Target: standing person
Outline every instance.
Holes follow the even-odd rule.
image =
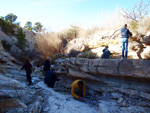
[[[26,76],[29,83],[28,85],[31,85],[32,81],[31,80],[32,66],[29,60],[26,60],[26,62],[22,67],[19,72],[19,74],[21,70],[25,69],[26,71]]]
[[[45,79],[46,81],[46,72],[49,71],[50,71],[51,61],[50,63],[51,58],[49,57],[45,60],[43,70],[44,79],[44,83],[46,83]]]
[[[76,99],[81,100],[79,101],[84,101],[85,93],[85,82],[81,80],[75,80],[71,85],[71,95]]]
[[[126,25],[125,23],[124,28],[121,29],[122,45],[122,56],[123,58],[127,58],[128,54],[128,42],[129,36],[132,36],[132,34],[129,30],[128,28],[127,30],[127,23]]]
[[[111,53],[110,52],[108,49],[110,47],[106,46],[105,47],[103,50],[103,51],[102,59],[109,59],[111,57],[109,56],[113,54]]]
[[[45,60],[44,65],[43,71],[45,71],[43,72],[50,71],[51,61],[50,63],[51,58],[49,57]]]
[[[46,71],[45,74],[45,81],[44,79],[45,82],[48,86],[49,87],[53,88],[55,84],[55,82],[61,80],[57,78],[55,72],[55,70],[53,69],[49,71]]]

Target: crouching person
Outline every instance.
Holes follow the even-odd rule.
[[[103,50],[102,60],[103,59],[110,59],[110,55],[112,55],[112,53],[107,49],[110,47],[106,46],[105,47]]]
[[[49,71],[46,71],[45,73],[45,77],[44,81],[48,86],[49,87],[53,88],[55,84],[55,82],[61,80],[57,78],[55,72],[55,70],[53,69]]]
[[[79,101],[84,101],[85,95],[85,82],[81,80],[75,80],[71,85],[71,95],[76,99],[81,100]]]

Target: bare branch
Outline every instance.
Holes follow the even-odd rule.
[[[148,13],[148,8],[150,5],[150,0],[146,3],[144,5],[144,0],[141,0],[140,3],[136,3],[134,7],[130,9],[125,9],[121,10],[124,12],[120,14],[122,15],[122,16],[128,19],[130,19],[136,21],[136,22],[146,16],[148,16],[149,12]]]

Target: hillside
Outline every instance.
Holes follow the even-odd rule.
[[[0,94],[0,112],[5,113],[5,112],[10,113],[14,112],[23,113],[30,113],[28,112],[37,113],[53,113],[68,113],[72,112],[79,113],[113,113],[115,112],[120,113],[124,112],[125,113],[150,112],[150,90],[149,86],[150,76],[149,72],[150,68],[150,63],[148,59],[150,58],[150,45],[149,41],[150,37],[148,34],[143,35],[139,35],[133,32],[133,36],[130,37],[129,48],[129,58],[121,60],[121,41],[120,30],[107,30],[105,31],[100,31],[91,35],[84,37],[75,38],[69,41],[64,48],[64,53],[55,55],[52,62],[56,71],[57,77],[61,79],[60,81],[56,83],[54,88],[48,88],[46,84],[44,84],[44,77],[42,73],[43,66],[35,64],[36,60],[41,63],[41,59],[36,57],[38,54],[33,54],[31,61],[34,68],[34,72],[32,74],[32,80],[33,84],[28,87],[24,70],[20,74],[19,71],[22,65],[22,61],[17,59],[11,53],[19,54],[21,58],[22,52],[15,44],[16,42],[16,36],[7,36],[4,32],[0,31],[0,38],[8,41],[12,46],[10,51],[6,51],[0,42],[0,87],[1,85]],[[81,102],[76,100],[71,96],[70,91],[70,86],[73,81],[78,79],[81,79],[85,81],[86,85],[86,97],[85,102]],[[37,38],[35,34],[24,29],[24,32],[28,41],[29,47],[24,50],[26,51],[34,51],[34,46]],[[53,48],[48,47],[55,47],[55,46],[51,44],[56,42],[49,36],[56,36],[56,34],[44,34],[45,38],[40,34],[42,40],[38,40],[41,42],[45,40],[44,44],[46,45],[46,51],[51,53]],[[102,51],[105,45],[109,45],[109,50],[114,54],[110,59],[101,59]],[[45,42],[48,37],[52,43],[47,42],[51,46],[47,46]],[[26,54],[27,58],[31,55]],[[58,53],[55,50],[54,53]],[[57,47],[61,47],[57,45]]]

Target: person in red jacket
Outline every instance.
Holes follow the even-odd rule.
[[[25,69],[26,71],[26,76],[29,83],[28,85],[31,85],[32,81],[31,80],[32,66],[29,60],[26,60],[26,62],[22,67],[19,72],[19,74],[21,70]]]

